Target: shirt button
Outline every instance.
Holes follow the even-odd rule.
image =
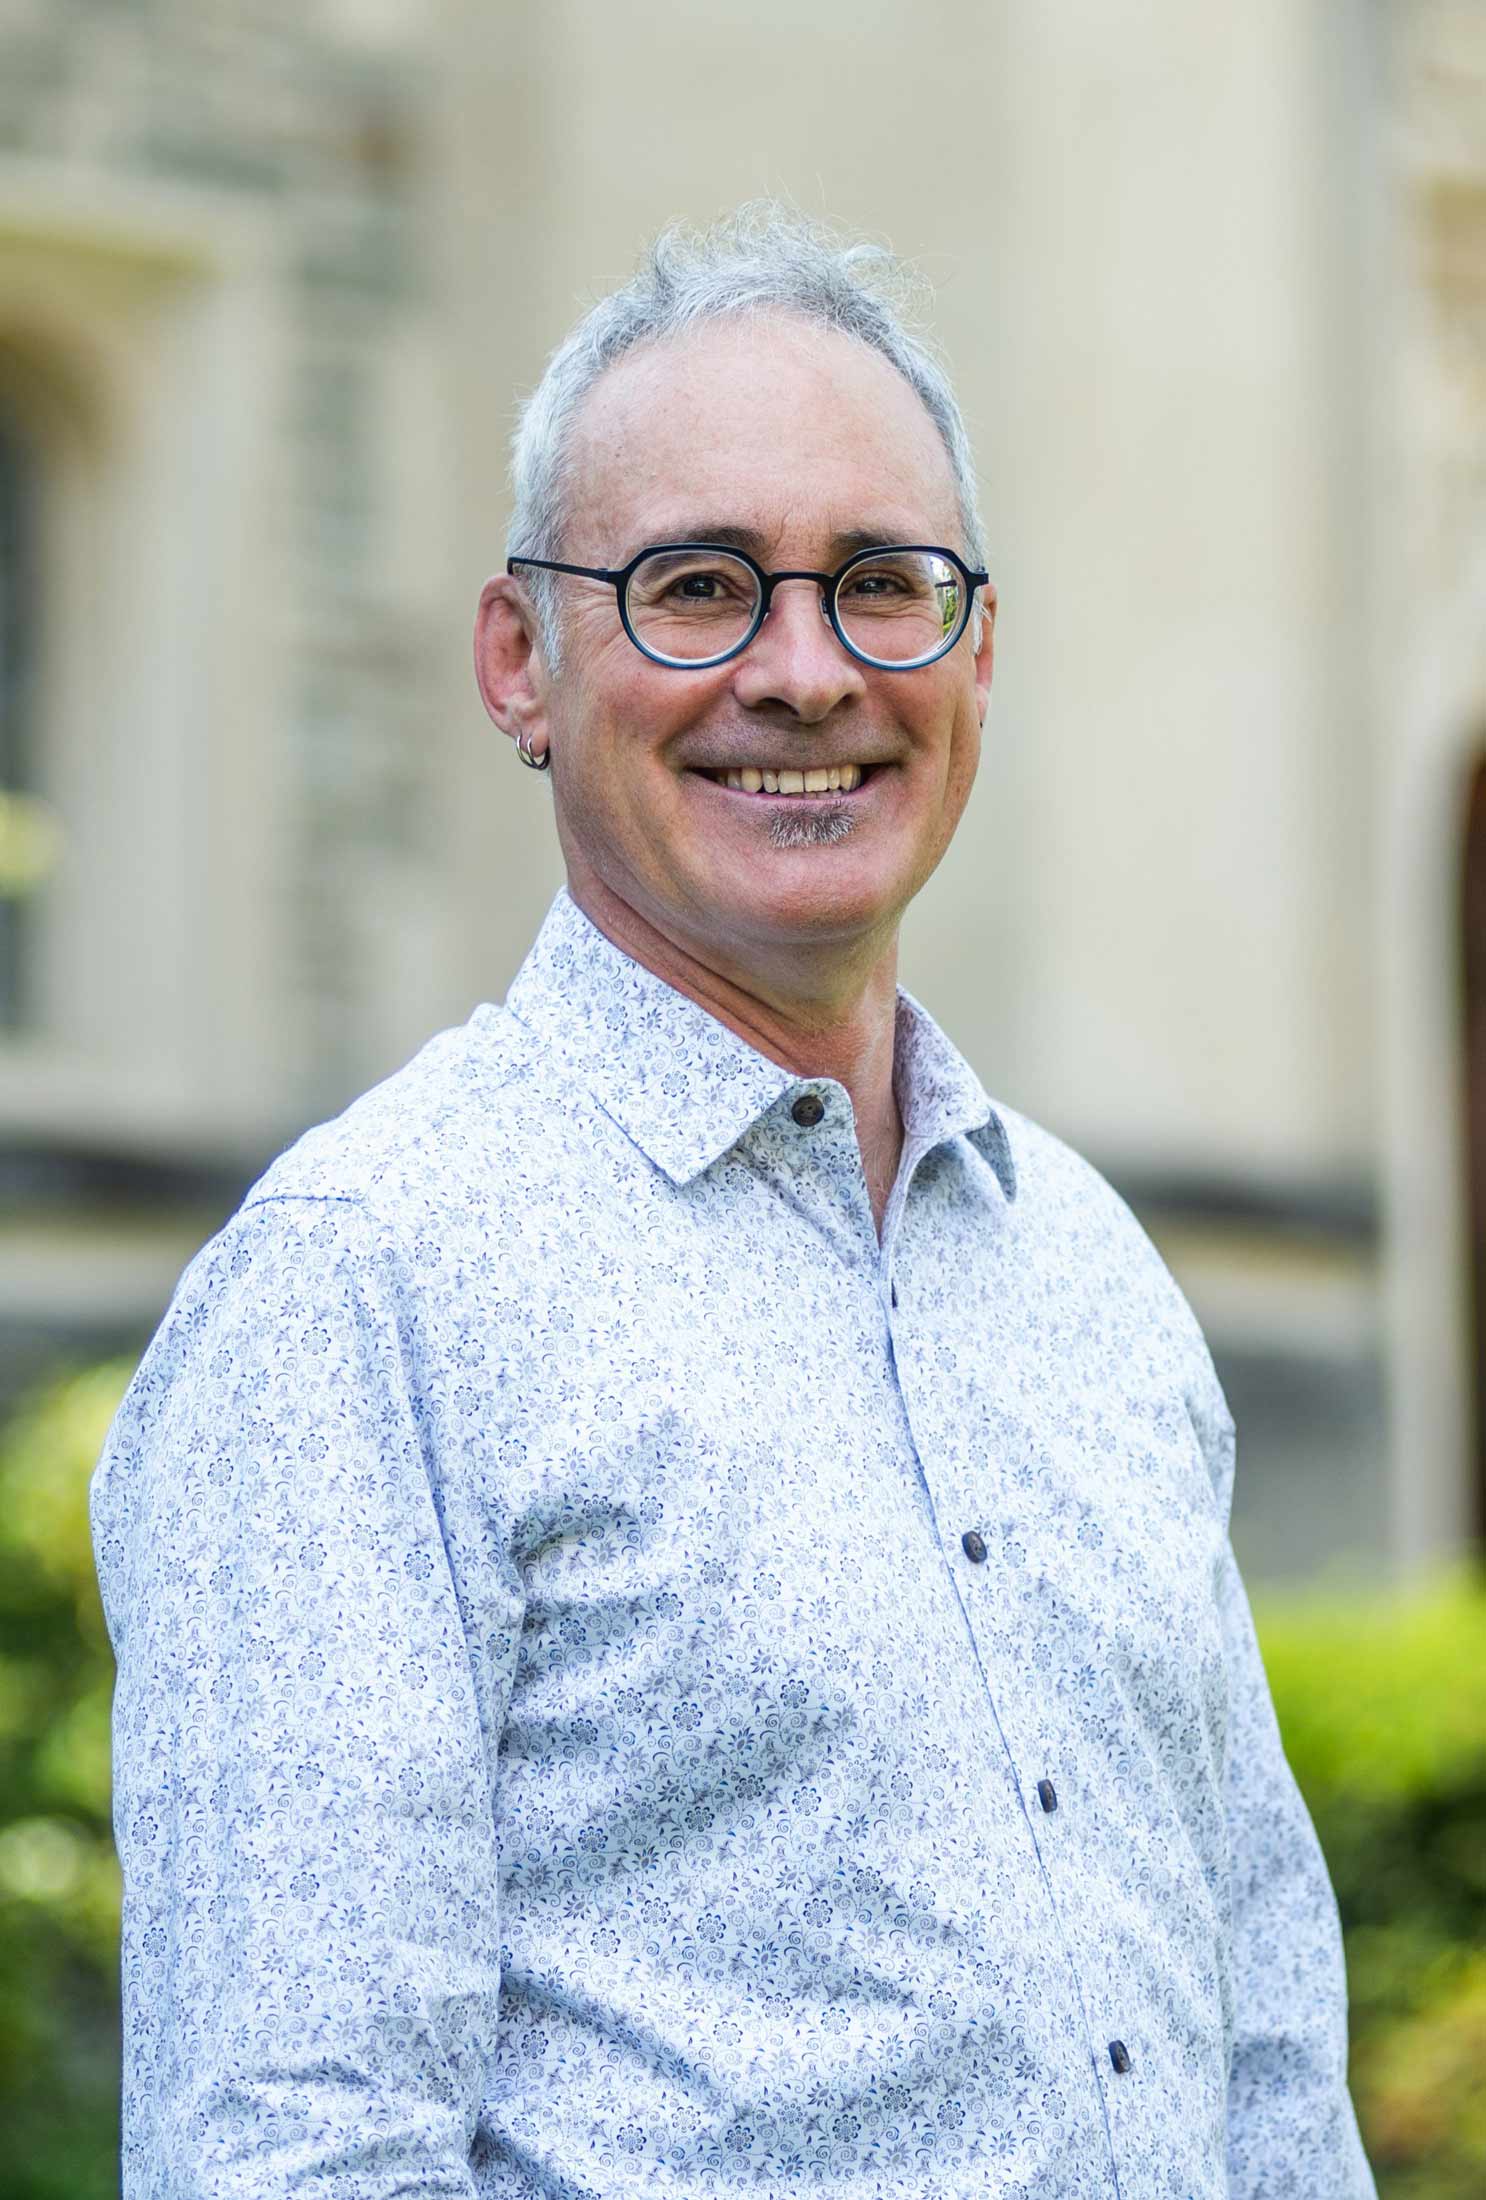
[[[1131,2060],[1125,2044],[1117,2039],[1108,2043],[1108,2051],[1112,2065],[1117,2073],[1124,2074],[1131,2069]]]
[[[791,1114],[796,1124],[803,1128],[815,1127],[822,1119],[825,1112],[824,1104],[819,1095],[813,1092],[805,1092],[792,1104]]]
[[[1053,1783],[1046,1777],[1037,1782],[1037,1794],[1044,1812],[1051,1813],[1058,1808],[1058,1800]]]
[[[967,1557],[975,1564],[983,1563],[987,1555],[987,1546],[980,1535],[972,1530],[965,1533],[962,1537],[962,1547]]]
[[[894,1282],[890,1288],[890,1299],[892,1307],[896,1309],[899,1303],[897,1287]]]

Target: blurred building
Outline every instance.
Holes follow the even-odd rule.
[[[1486,463],[1486,14],[1474,0],[1257,0],[1244,10],[940,5],[547,1],[540,10],[394,0],[7,0],[0,51],[0,1391],[59,1357],[143,1341],[185,1260],[272,1151],[507,983],[560,875],[545,792],[485,730],[468,672],[468,617],[504,542],[504,449],[514,402],[583,301],[622,275],[653,228],[770,190],[887,238],[921,264],[977,440],[1002,613],[987,761],[960,839],[909,925],[904,970],[1000,1094],[1080,1145],[1133,1200],[1204,1317],[1241,1427],[1237,1540],[1251,1574],[1412,1570],[1481,1536],[1486,1489],[1477,1383],[1486,1241]]]

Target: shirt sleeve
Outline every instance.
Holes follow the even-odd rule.
[[[118,1673],[114,1715],[115,1831],[123,1869],[124,2195],[133,2200],[275,2200],[275,2196],[473,2195],[469,2158],[498,2015],[497,1845],[479,1700],[409,1363],[413,1298],[396,1251],[355,1201],[272,1198],[244,1210],[192,1265],[120,1411],[92,1485],[93,1536]]]
[[[1233,1939],[1234,2025],[1228,2096],[1228,2159],[1230,2200],[1377,2200],[1347,2085],[1346,1981],[1339,1918],[1327,1870],[1308,1812],[1287,1764],[1246,1594],[1230,1544],[1226,1544],[1218,1593],[1228,1686],[1226,1795]],[[1215,1480],[1226,1515],[1232,1485],[1233,1426],[1225,1411],[1215,1434],[1222,1457]]]

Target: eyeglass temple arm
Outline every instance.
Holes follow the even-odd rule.
[[[586,577],[612,584],[621,579],[623,569],[603,569],[527,556],[508,557],[506,568],[508,575],[513,575],[519,566],[530,566],[551,571]]]

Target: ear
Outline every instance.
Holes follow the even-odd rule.
[[[480,597],[474,636],[475,672],[484,707],[496,726],[513,739],[524,731],[534,754],[541,755],[548,744],[546,700],[548,681],[533,613],[515,577],[501,573],[486,581]]]
[[[979,591],[979,603],[983,616],[979,646],[975,652],[975,681],[979,714],[983,723],[988,707],[994,660],[994,631],[998,600],[994,586],[986,582]]]

